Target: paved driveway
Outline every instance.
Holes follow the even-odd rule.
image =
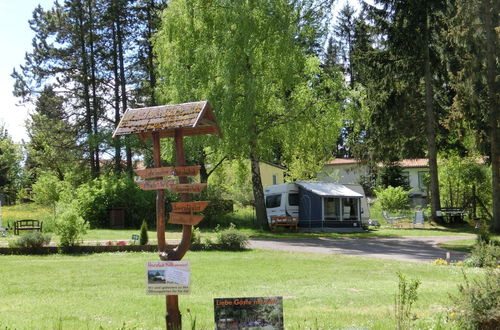
[[[446,252],[450,253],[451,260],[456,261],[465,259],[467,254],[462,252],[450,251],[437,247],[438,243],[455,240],[466,239],[470,239],[472,236],[429,236],[421,237],[366,238],[322,238],[300,239],[254,239],[250,240],[250,247],[256,249],[263,249],[288,251],[347,255],[417,262],[429,262],[438,258],[446,259]]]

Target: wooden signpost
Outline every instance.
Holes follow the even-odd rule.
[[[200,170],[200,166],[186,166],[183,142],[183,136],[207,134],[221,134],[210,106],[207,101],[180,104],[159,106],[136,109],[128,109],[123,116],[113,135],[115,137],[123,135],[136,134],[142,139],[151,138],[153,142],[153,150],[154,168],[135,170],[136,174],[143,179],[153,179],[137,182],[142,190],[157,190],[156,207],[156,223],[159,255],[161,260],[180,261],[191,245],[192,226],[197,224],[203,219],[202,215],[193,214],[193,212],[202,212],[208,205],[209,201],[190,202],[190,194],[200,193],[206,188],[206,183],[188,184],[187,176],[196,176]],[[172,250],[166,251],[165,228],[165,201],[164,192],[165,188],[179,194],[181,202],[172,203],[173,212],[169,213],[169,223],[183,224],[182,239],[178,246]],[[177,295],[166,295],[166,329],[182,329],[182,320],[179,308]],[[176,166],[162,167],[160,147],[160,140],[164,137],[173,137],[175,150]],[[178,183],[173,180],[164,180],[164,177],[173,177],[178,177]]]
[[[210,202],[208,201],[196,201],[194,202],[173,202],[172,205],[172,211],[175,212],[202,212],[207,207]]]
[[[144,169],[137,169],[133,171],[143,179],[149,178],[169,176],[195,176],[199,174],[200,166],[186,166],[182,167],[164,167]]]
[[[169,213],[169,223],[187,225],[195,225],[199,224],[204,217],[205,216],[199,215],[190,214],[182,213],[176,213],[173,212]]]

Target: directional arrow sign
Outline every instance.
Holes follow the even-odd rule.
[[[169,223],[173,224],[192,225],[197,225],[204,217],[205,216],[191,214],[179,213],[175,213],[171,212],[169,218]]]
[[[196,201],[192,202],[173,202],[172,205],[172,211],[175,212],[183,212],[187,213],[194,212],[201,212],[207,207],[210,202],[211,201]]]
[[[204,184],[176,184],[169,187],[170,190],[176,193],[199,193],[204,190],[207,184],[203,183]]]
[[[163,167],[145,169],[135,170],[133,171],[142,178],[149,178],[169,176],[196,176],[199,172],[201,166],[184,166],[180,167]]]
[[[137,183],[142,190],[159,190],[170,189],[174,184],[175,180],[150,180],[146,181],[138,181]]]

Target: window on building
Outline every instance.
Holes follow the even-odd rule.
[[[266,207],[268,208],[272,208],[279,207],[281,204],[281,194],[276,194],[278,195],[272,195],[266,196]]]
[[[342,205],[343,215],[342,219],[345,220],[358,220],[359,199],[355,198],[342,198]]]
[[[402,170],[401,175],[404,179],[407,184],[410,185],[410,175],[408,171],[403,171]]]
[[[324,216],[325,220],[340,220],[340,199],[338,198],[325,198],[324,201]]]
[[[428,189],[427,188],[428,176],[428,172],[426,171],[419,171],[418,174],[418,181],[419,189],[424,190]]]
[[[276,185],[278,180],[277,179],[277,175],[273,174],[272,177],[272,184],[275,185]]]

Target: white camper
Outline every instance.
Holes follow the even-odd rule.
[[[284,183],[275,185],[267,186],[264,192],[268,222],[270,225],[272,216],[290,216],[294,218],[299,218],[299,193],[298,186],[294,183]]]

